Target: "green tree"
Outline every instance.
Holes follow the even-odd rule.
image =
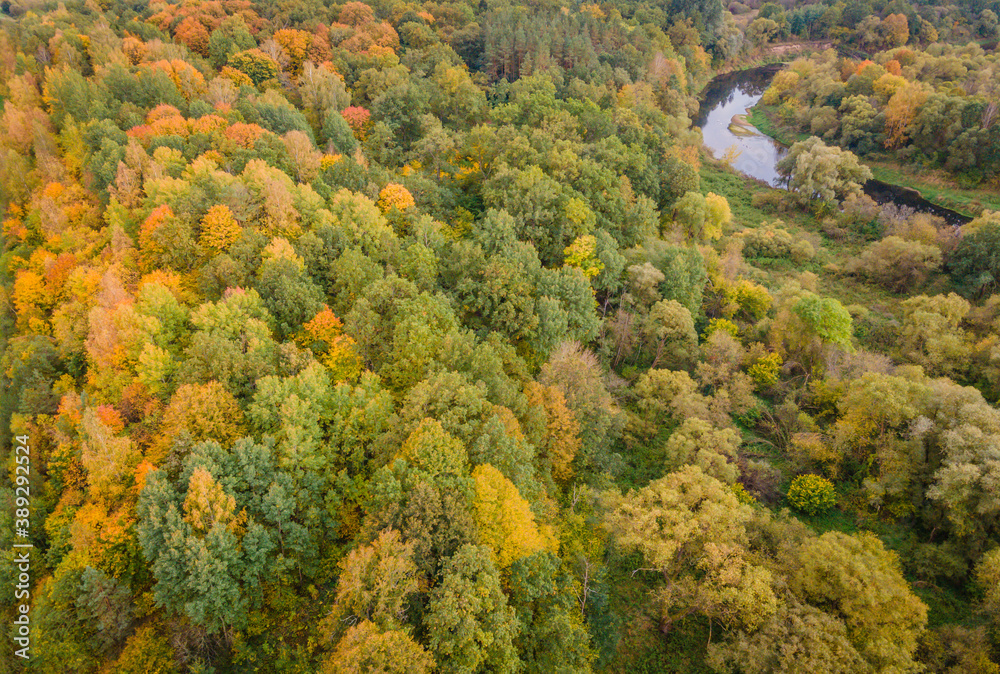
[[[371,622],[363,621],[350,627],[332,654],[325,659],[320,670],[323,674],[362,674],[370,672],[380,672],[384,674],[424,674],[434,670],[434,658],[404,630],[381,630]]]
[[[1000,547],[985,554],[975,566],[975,580],[983,592],[983,610],[995,627],[1000,626]]]
[[[816,337],[823,343],[839,345],[847,349],[851,349],[852,327],[852,319],[849,313],[838,300],[831,298],[823,298],[811,292],[794,304],[792,311],[801,323],[805,338]]]
[[[340,112],[350,105],[351,98],[340,75],[328,67],[318,66],[307,60],[303,65],[302,73],[299,79],[299,93],[301,97],[303,112],[314,130],[326,129],[328,118],[333,124],[333,115],[339,116],[344,121]]]
[[[338,153],[349,156],[353,154],[357,148],[358,144],[352,130],[338,110],[329,108],[323,115],[320,136],[327,143]]]
[[[808,201],[815,200],[835,204],[852,194],[859,195],[863,184],[872,177],[870,169],[860,163],[854,154],[836,147],[827,146],[818,138],[814,136],[807,140],[794,143],[787,155],[778,162],[777,169],[788,181],[789,189]]]
[[[262,557],[270,547],[251,532],[246,537],[246,557],[240,539],[244,537],[243,526],[235,509],[235,500],[206,470],[195,470],[181,493],[176,492],[166,475],[159,470],[149,474],[137,507],[139,540],[156,581],[153,591],[157,604],[174,613],[186,616],[193,624],[215,633],[245,626],[248,619],[249,599],[242,590],[243,582],[257,583],[262,570]]]
[[[78,616],[81,621],[91,626],[101,651],[106,652],[122,643],[134,620],[132,594],[127,587],[102,572],[91,567],[86,567],[83,572],[80,583],[80,593],[76,601]]]
[[[790,588],[801,598],[844,622],[848,638],[865,661],[876,672],[908,671],[918,667],[914,659],[919,637],[927,622],[927,607],[912,591],[902,575],[897,555],[884,549],[882,542],[872,534],[864,533],[853,536],[838,532],[827,532],[821,536],[804,542],[791,562],[793,570],[789,580]]]
[[[229,289],[217,303],[204,303],[192,313],[191,321],[196,329],[184,354],[185,358],[176,376],[179,383],[206,383],[215,379],[236,396],[250,398],[256,379],[276,373],[278,360],[278,346],[272,335],[273,320],[257,290]]]
[[[982,216],[982,224],[976,228],[962,231],[964,235],[948,259],[948,269],[953,279],[970,291],[982,294],[991,292],[995,289],[1000,278],[1000,218],[989,214]]]
[[[255,287],[260,296],[267,311],[274,321],[276,336],[281,342],[300,330],[303,325],[317,314],[323,307],[323,292],[305,272],[303,260],[289,251],[288,255],[276,255],[264,260],[258,271]],[[282,242],[287,246],[285,239],[275,239]]]
[[[650,367],[655,369],[662,359],[665,366],[683,368],[691,365],[698,355],[698,343],[693,320],[689,311],[676,300],[661,300],[652,306],[642,326],[642,333],[645,341],[653,355],[653,361]]]
[[[501,587],[499,575],[488,548],[465,544],[444,564],[441,583],[431,591],[426,620],[430,647],[442,672],[493,672],[510,673],[518,671],[522,665],[513,643],[520,630],[515,611],[510,607]]]
[[[595,215],[581,196],[546,174],[537,165],[524,169],[504,168],[483,185],[484,201],[488,207],[504,208],[513,216],[518,228],[518,237],[533,242],[543,263],[549,266],[556,266],[562,261],[564,249],[580,236],[590,234],[595,225]]]
[[[772,585],[772,575],[766,568],[754,564],[748,552],[746,526],[751,518],[750,506],[739,504],[732,490],[694,466],[688,466],[625,496],[609,496],[610,511],[605,523],[622,547],[641,551],[649,571],[657,573],[664,582],[651,593],[660,615],[660,630],[668,634],[680,620],[698,613],[732,628],[745,627],[752,629],[764,623],[778,608]]]
[[[225,18],[218,27],[210,33],[208,43],[209,59],[215,68],[220,69],[228,63],[231,56],[239,52],[251,49],[257,46],[256,42],[251,34],[244,18],[240,14]]]
[[[436,574],[441,563],[464,545],[472,543],[477,539],[477,533],[472,513],[474,486],[470,478],[463,476],[447,475],[431,476],[409,465],[404,461],[397,460],[391,465],[376,471],[368,488],[371,498],[365,502],[366,517],[361,534],[374,537],[374,533],[388,527],[399,530],[405,542],[412,542],[414,547],[413,558],[422,572]]]
[[[534,674],[577,672],[583,674],[590,672],[594,654],[590,647],[590,639],[577,603],[574,588],[574,579],[561,569],[561,559],[550,553],[540,552],[518,560],[511,566],[508,584],[511,602],[522,628],[514,643],[524,663],[524,671]]]

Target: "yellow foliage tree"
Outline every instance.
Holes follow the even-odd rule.
[[[727,199],[723,196],[710,192],[705,197],[708,214],[704,227],[703,234],[706,239],[717,239],[721,238],[723,232],[723,228],[728,227],[732,222],[732,214]]]
[[[158,634],[155,625],[146,625],[139,628],[128,640],[121,654],[110,670],[120,674],[170,674],[177,671],[174,659],[174,653],[166,638]]]
[[[49,300],[49,295],[46,291],[43,277],[29,270],[22,270],[17,273],[13,288],[12,299],[16,312],[18,326],[23,329],[43,333],[47,332],[47,324],[44,318]]]
[[[121,499],[132,483],[135,468],[141,460],[140,453],[129,438],[116,435],[122,428],[120,419],[108,419],[108,414],[101,414],[102,408],[95,410],[89,409],[84,411],[82,423],[83,440],[81,461],[88,474],[88,481],[92,498],[111,504]]]
[[[197,533],[206,534],[217,522],[234,531],[238,530],[246,520],[245,512],[235,513],[235,499],[224,491],[223,486],[217,483],[209,472],[202,468],[197,468],[190,477],[187,495],[183,504],[184,518]]]
[[[524,389],[530,405],[544,410],[546,422],[543,446],[539,448],[548,455],[551,465],[553,478],[562,482],[568,481],[572,474],[572,463],[581,446],[580,425],[568,407],[562,390],[556,386],[543,386],[532,381]]]
[[[592,235],[585,235],[576,238],[573,243],[564,249],[565,265],[580,269],[588,279],[596,277],[604,268],[604,263],[596,256],[596,238]]]
[[[899,88],[890,98],[884,110],[886,134],[885,147],[890,148],[898,147],[903,144],[905,134],[920,108],[928,97],[928,93],[916,83],[910,83]]]
[[[432,670],[434,666],[434,658],[404,630],[392,630],[382,631],[371,622],[365,621],[349,628],[335,650],[324,662],[320,670],[322,674],[359,674],[371,672],[381,672],[387,674],[423,674]]]
[[[380,191],[378,203],[379,208],[385,213],[394,208],[401,211],[411,208],[415,206],[415,202],[410,192],[403,185],[396,183],[389,183]]]
[[[199,242],[204,247],[216,251],[223,251],[238,239],[242,230],[229,208],[224,205],[215,205],[209,209],[202,221],[202,228]]]
[[[481,542],[493,551],[499,568],[506,569],[515,561],[551,547],[551,540],[540,531],[527,501],[521,497],[515,485],[490,464],[483,464],[475,468],[472,473],[475,484],[475,497],[473,507],[473,516],[478,528]]]
[[[213,381],[203,385],[191,384],[180,386],[173,396],[165,412],[157,440],[149,451],[147,459],[155,465],[165,458],[175,440],[185,432],[192,443],[207,440],[214,440],[225,446],[233,442],[243,434],[244,418],[236,399],[220,383]]]

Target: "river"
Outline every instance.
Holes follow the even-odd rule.
[[[702,91],[700,113],[693,123],[702,129],[704,144],[717,159],[728,152],[737,154],[731,165],[738,171],[776,187],[783,187],[783,180],[776,170],[776,165],[787,153],[787,147],[760,132],[737,116],[746,114],[760,99],[776,73],[783,68],[783,64],[773,64],[752,69],[723,74],[712,80]],[[892,203],[943,217],[949,224],[958,225],[968,222],[970,218],[925,200],[915,190],[870,179],[863,190],[879,204]]]

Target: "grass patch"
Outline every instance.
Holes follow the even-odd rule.
[[[812,215],[796,208],[782,213],[778,213],[755,206],[752,201],[755,195],[775,192],[784,196],[788,194],[785,190],[776,188],[738,172],[722,162],[703,154],[700,172],[702,193],[713,192],[727,198],[733,217],[733,222],[738,230],[740,226],[749,227],[757,227],[763,224],[781,220],[787,225],[792,224],[800,226],[805,229],[817,229]]]
[[[859,530],[856,519],[853,515],[838,508],[833,508],[828,511],[811,517],[794,511],[793,512],[798,519],[807,524],[819,535],[833,530],[847,534],[856,534]]]
[[[703,162],[700,170],[701,180],[701,189],[703,193],[712,192],[726,197],[733,215],[735,223],[747,226],[756,226],[774,218],[752,205],[752,198],[754,193],[770,189],[732,170],[720,163],[715,165]]]
[[[809,134],[791,132],[777,121],[777,108],[773,106],[768,106],[758,103],[748,113],[747,120],[762,133],[787,146],[791,145],[798,141],[807,139]]]

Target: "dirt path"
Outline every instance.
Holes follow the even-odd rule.
[[[782,57],[791,54],[797,54],[807,50],[822,51],[833,47],[832,41],[826,40],[817,40],[819,41],[796,42],[774,44],[766,47],[763,51],[767,54]]]

